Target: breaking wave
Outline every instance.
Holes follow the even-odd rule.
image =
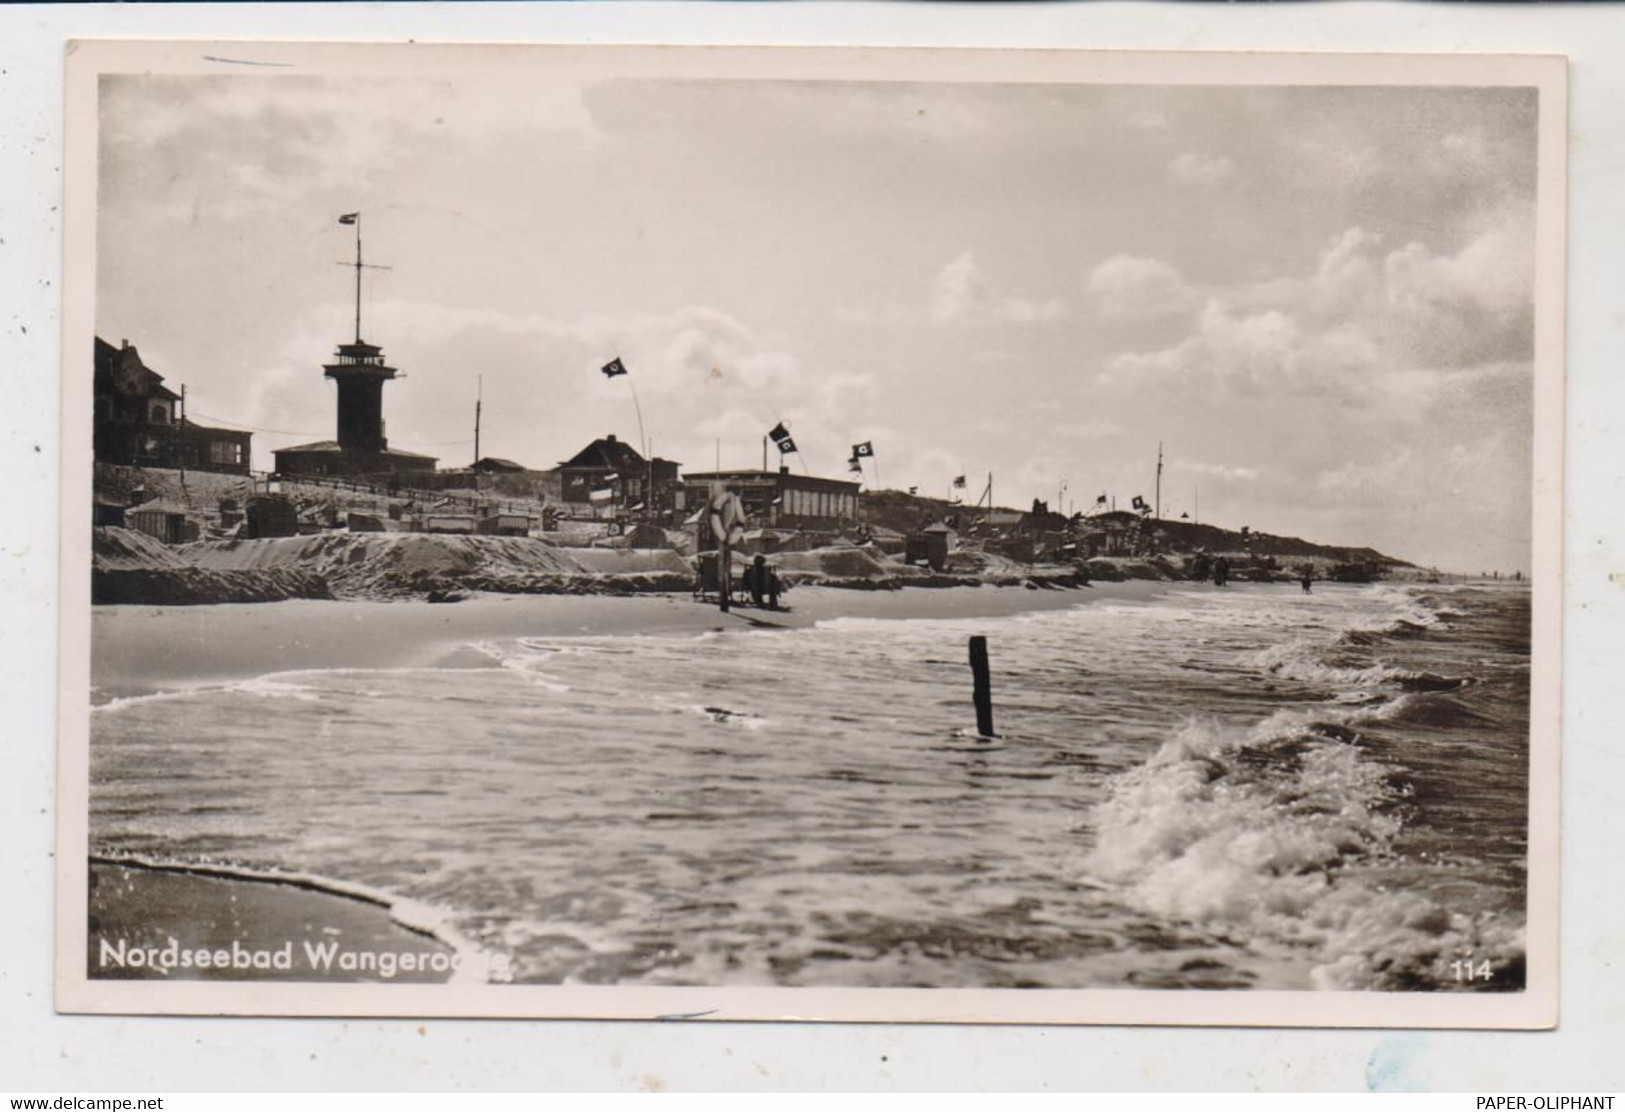
[[[1110,884],[1119,898],[1139,911],[1219,930],[1264,956],[1313,953],[1310,981],[1317,988],[1403,990],[1462,987],[1461,961],[1490,962],[1497,984],[1473,987],[1520,988],[1523,974],[1523,931],[1498,914],[1455,908],[1407,882],[1417,871],[1396,845],[1413,810],[1407,771],[1379,759],[1370,740],[1382,730],[1399,726],[1462,726],[1481,717],[1457,695],[1477,679],[1401,667],[1381,661],[1355,663],[1338,654],[1349,645],[1416,636],[1442,620],[1414,597],[1402,596],[1403,616],[1317,641],[1304,637],[1256,652],[1253,663],[1268,675],[1331,689],[1321,707],[1276,711],[1250,727],[1191,717],[1145,763],[1109,778],[1107,797],[1094,810],[1095,840],[1085,866],[1090,881]]]

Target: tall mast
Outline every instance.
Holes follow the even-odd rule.
[[[474,429],[474,460],[476,464],[481,457],[480,452],[480,432],[483,385],[483,376],[477,376],[477,394]]]
[[[361,316],[361,281],[363,264],[362,259],[361,234],[361,216],[359,212],[355,216],[356,238],[355,279],[355,342],[358,346],[361,342],[360,320]]]
[[[1163,469],[1163,445],[1159,440],[1156,479],[1156,488],[1154,510],[1154,520],[1160,520],[1160,488]]]

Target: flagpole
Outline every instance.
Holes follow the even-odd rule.
[[[627,374],[637,416],[640,438],[640,447],[647,458],[648,447],[641,410],[633,377]]]
[[[356,231],[356,250],[355,273],[356,300],[355,315],[355,342],[358,346],[361,342],[360,322],[361,306],[362,248],[361,243],[361,213],[357,212],[355,221]]]
[[[1154,516],[1156,520],[1160,520],[1160,490],[1163,468],[1163,445],[1159,440],[1157,466]]]

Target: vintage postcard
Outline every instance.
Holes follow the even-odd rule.
[[[1565,69],[1561,58],[1097,53],[1054,51],[77,42],[69,54],[58,1008],[83,1012],[1536,1027],[1556,1022]]]

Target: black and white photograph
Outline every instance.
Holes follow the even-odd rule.
[[[1540,1026],[1555,1019],[1564,68],[1557,58],[1114,54],[1054,51],[80,43],[71,55],[63,437],[80,447],[65,459],[59,995],[67,1011]]]

